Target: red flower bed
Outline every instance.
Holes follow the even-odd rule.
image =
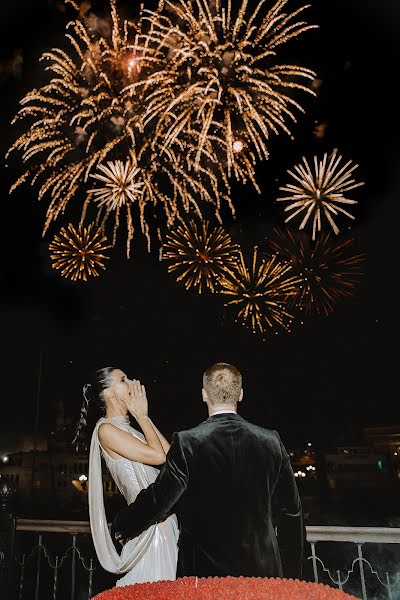
[[[206,578],[187,577],[172,581],[162,581],[151,583],[145,583],[113,588],[95,596],[92,600],[304,600],[356,600],[356,598],[330,586],[297,580],[273,578],[248,578],[244,577]]]

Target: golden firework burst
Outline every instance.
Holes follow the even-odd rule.
[[[354,294],[355,289],[363,274],[362,265],[365,260],[365,254],[357,251],[354,238],[339,241],[335,240],[327,233],[323,233],[317,241],[312,242],[306,234],[292,231],[275,229],[272,236],[267,242],[267,252],[272,253],[280,260],[291,264],[294,272],[302,278],[302,284],[298,288],[297,294],[291,297],[291,303],[305,310],[308,315],[312,314],[329,316],[334,310],[337,303]]]
[[[353,215],[343,207],[357,204],[357,200],[346,197],[348,192],[365,184],[361,182],[357,183],[352,175],[354,171],[358,166],[350,160],[341,166],[342,156],[338,155],[335,148],[330,157],[325,153],[322,160],[318,160],[318,156],[314,156],[314,171],[303,156],[303,162],[295,166],[293,171],[287,171],[297,183],[290,183],[278,189],[289,193],[291,195],[278,198],[277,201],[290,203],[283,210],[290,213],[284,222],[288,222],[299,215],[303,217],[300,223],[299,230],[304,229],[308,223],[312,223],[312,239],[316,240],[316,234],[322,230],[322,225],[324,218],[330,225],[335,233],[339,234],[339,228],[334,219],[341,215],[354,219]]]
[[[124,163],[123,161],[118,160],[114,162],[110,161],[105,165],[98,165],[99,173],[90,175],[95,179],[102,182],[104,186],[89,190],[89,193],[93,193],[95,202],[97,202],[99,207],[104,205],[108,211],[118,211],[121,207],[134,202],[143,194],[143,189],[144,183],[136,178],[141,170],[128,161]]]
[[[239,259],[235,268],[226,274],[221,283],[221,293],[229,298],[225,305],[234,308],[239,319],[255,333],[258,332],[264,334],[277,333],[279,329],[289,330],[293,319],[293,315],[289,308],[288,298],[297,293],[297,288],[301,281],[300,277],[294,274],[291,264],[281,262],[275,257],[266,260],[255,247],[252,258],[251,265],[247,266],[242,252],[239,253]]]
[[[137,204],[140,215],[144,215],[145,202],[143,198],[145,184],[141,176],[139,167],[137,167],[135,155],[131,154],[131,159],[124,162],[119,160],[115,161],[109,161],[104,165],[99,165],[98,170],[101,172],[90,175],[95,179],[101,182],[104,186],[91,189],[88,193],[88,199],[91,200],[92,196],[100,209],[98,215],[101,216],[101,210],[104,209],[104,217],[101,225],[104,226],[111,213],[114,213],[114,227],[113,244],[115,244],[117,232],[120,221],[120,211],[125,208],[127,224],[127,256],[129,257],[131,243],[134,231],[132,215],[132,205]],[[146,226],[142,218],[142,231],[146,231]]]
[[[53,268],[61,271],[61,275],[74,281],[80,280],[87,281],[89,277],[95,277],[99,275],[101,270],[105,269],[105,265],[104,261],[109,259],[103,252],[112,246],[106,245],[107,239],[102,230],[98,228],[97,229],[93,223],[86,227],[80,227],[77,229],[70,223],[67,228],[63,227],[58,235],[55,235],[53,242],[49,246]]]
[[[236,262],[238,251],[237,245],[233,243],[230,237],[222,227],[211,227],[207,221],[199,225],[192,221],[187,224],[180,224],[176,230],[169,234],[163,247],[162,258],[170,262],[168,271],[176,274],[178,282],[184,283],[185,289],[196,288],[200,294],[205,290],[215,292],[217,282],[223,276],[227,269],[232,269]]]
[[[248,8],[248,1],[244,0],[236,7],[232,0],[210,2],[206,0],[165,0],[166,13],[145,11],[152,27],[149,36],[154,46],[165,50],[165,66],[157,72],[159,85],[147,95],[146,112],[148,118],[172,117],[170,126],[164,134],[164,144],[168,145],[186,129],[197,128],[200,132],[197,160],[199,166],[203,146],[208,138],[219,138],[226,155],[228,172],[234,171],[237,177],[246,170],[236,168],[245,155],[247,146],[251,146],[259,158],[268,158],[267,142],[271,133],[290,132],[288,121],[296,121],[295,111],[304,110],[294,97],[294,92],[315,93],[304,82],[315,78],[315,72],[301,66],[281,64],[277,50],[281,45],[315,27],[297,18],[309,6],[303,6],[292,12],[283,12],[288,0],[277,0],[270,9],[266,9],[266,0],[260,0],[252,13]],[[238,139],[243,143],[238,152]]]

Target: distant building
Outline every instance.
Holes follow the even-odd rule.
[[[377,452],[384,453],[391,457],[396,456],[400,456],[400,425],[398,426],[365,427],[363,429],[363,437],[366,443],[373,446]]]
[[[376,452],[384,454],[387,458],[391,466],[398,483],[400,479],[400,425],[395,426],[363,427],[363,435],[365,442],[373,446]]]
[[[327,483],[330,489],[335,490],[347,490],[365,488],[375,488],[389,486],[391,479],[391,474],[386,456],[380,453],[376,453],[373,448],[368,446],[350,445],[337,447],[336,449],[324,454],[325,468]]]
[[[72,423],[65,420],[63,414],[63,405],[59,404],[57,412],[56,427],[50,434],[47,441],[47,448],[43,449],[43,443],[40,450],[20,451],[0,458],[0,475],[15,484],[17,503],[21,506],[39,505],[45,510],[47,514],[65,509],[79,512],[87,508],[88,450],[88,440],[84,440],[79,444],[78,451],[74,450],[71,443],[73,436]],[[103,486],[106,501],[118,491],[105,466],[103,472]]]

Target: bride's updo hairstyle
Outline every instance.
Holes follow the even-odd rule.
[[[83,400],[81,408],[80,416],[75,435],[72,444],[76,445],[82,432],[87,426],[89,418],[89,408],[91,413],[96,413],[97,418],[105,414],[105,405],[103,397],[103,391],[110,386],[111,382],[110,378],[111,374],[117,367],[106,367],[96,371],[92,383],[86,383],[83,387]]]

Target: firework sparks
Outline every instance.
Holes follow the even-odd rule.
[[[354,294],[355,288],[362,276],[362,265],[365,259],[365,254],[356,251],[354,238],[343,241],[335,241],[330,235],[325,233],[315,242],[311,242],[307,235],[287,230],[283,231],[275,229],[272,236],[268,241],[268,250],[274,254],[280,260],[291,264],[294,272],[302,278],[302,285],[298,287],[298,293],[290,298],[291,303],[304,309],[307,315],[313,314],[329,316],[334,310],[337,303]]]
[[[278,329],[290,330],[293,316],[288,308],[288,298],[297,293],[297,288],[301,280],[299,276],[294,276],[291,264],[279,262],[275,257],[265,260],[255,247],[253,255],[251,266],[247,267],[243,254],[240,252],[236,268],[228,273],[222,282],[221,293],[230,298],[225,305],[233,307],[236,311],[239,319],[254,332],[267,333],[277,333]]]
[[[199,165],[203,146],[207,138],[221,136],[229,174],[233,171],[238,178],[242,173],[236,169],[238,161],[242,160],[243,153],[237,151],[237,138],[244,139],[247,146],[252,146],[259,158],[268,158],[267,142],[271,133],[290,132],[288,121],[296,121],[295,110],[305,112],[293,96],[293,92],[315,93],[302,82],[314,79],[315,73],[305,67],[279,64],[278,47],[314,27],[297,18],[309,6],[304,6],[291,13],[282,11],[289,0],[277,0],[270,10],[265,10],[266,0],[260,0],[253,13],[249,12],[246,0],[235,10],[233,0],[210,2],[206,0],[178,0],[174,2],[166,0],[165,6],[170,16],[145,10],[152,27],[150,38],[157,47],[165,49],[166,66],[158,72],[159,87],[148,95],[147,112],[150,118],[172,116],[172,123],[164,136],[164,144],[168,145],[186,128],[199,127],[200,133],[197,161]],[[215,132],[215,123],[220,123],[220,132]]]
[[[352,175],[358,165],[349,160],[342,167],[341,162],[342,158],[335,149],[329,158],[326,153],[321,161],[314,155],[314,172],[304,156],[303,162],[295,166],[293,171],[287,171],[297,183],[290,183],[278,189],[289,193],[289,196],[278,198],[277,202],[290,202],[284,210],[291,213],[284,222],[288,222],[298,215],[303,216],[299,228],[304,229],[308,223],[312,221],[312,239],[316,240],[316,234],[322,230],[322,223],[325,218],[335,233],[339,234],[339,229],[334,219],[342,215],[354,220],[354,216],[342,206],[357,205],[357,201],[346,197],[348,192],[365,184],[361,182],[357,183]]]
[[[183,224],[178,226],[177,230],[167,236],[162,255],[164,260],[171,261],[167,271],[177,274],[177,282],[182,282],[186,289],[197,288],[199,293],[206,289],[214,293],[216,284],[228,269],[232,269],[236,262],[238,251],[237,247],[222,227],[210,228],[208,222],[203,222],[201,226],[197,226],[192,220],[189,224]]]
[[[49,246],[53,268],[61,271],[61,275],[74,281],[80,280],[87,281],[89,277],[95,277],[99,275],[101,269],[105,269],[104,261],[109,259],[104,253],[110,246],[106,245],[107,239],[102,230],[95,227],[93,223],[86,227],[80,227],[77,229],[71,224],[68,225],[67,229],[63,227],[58,235],[55,235],[53,242]]]

